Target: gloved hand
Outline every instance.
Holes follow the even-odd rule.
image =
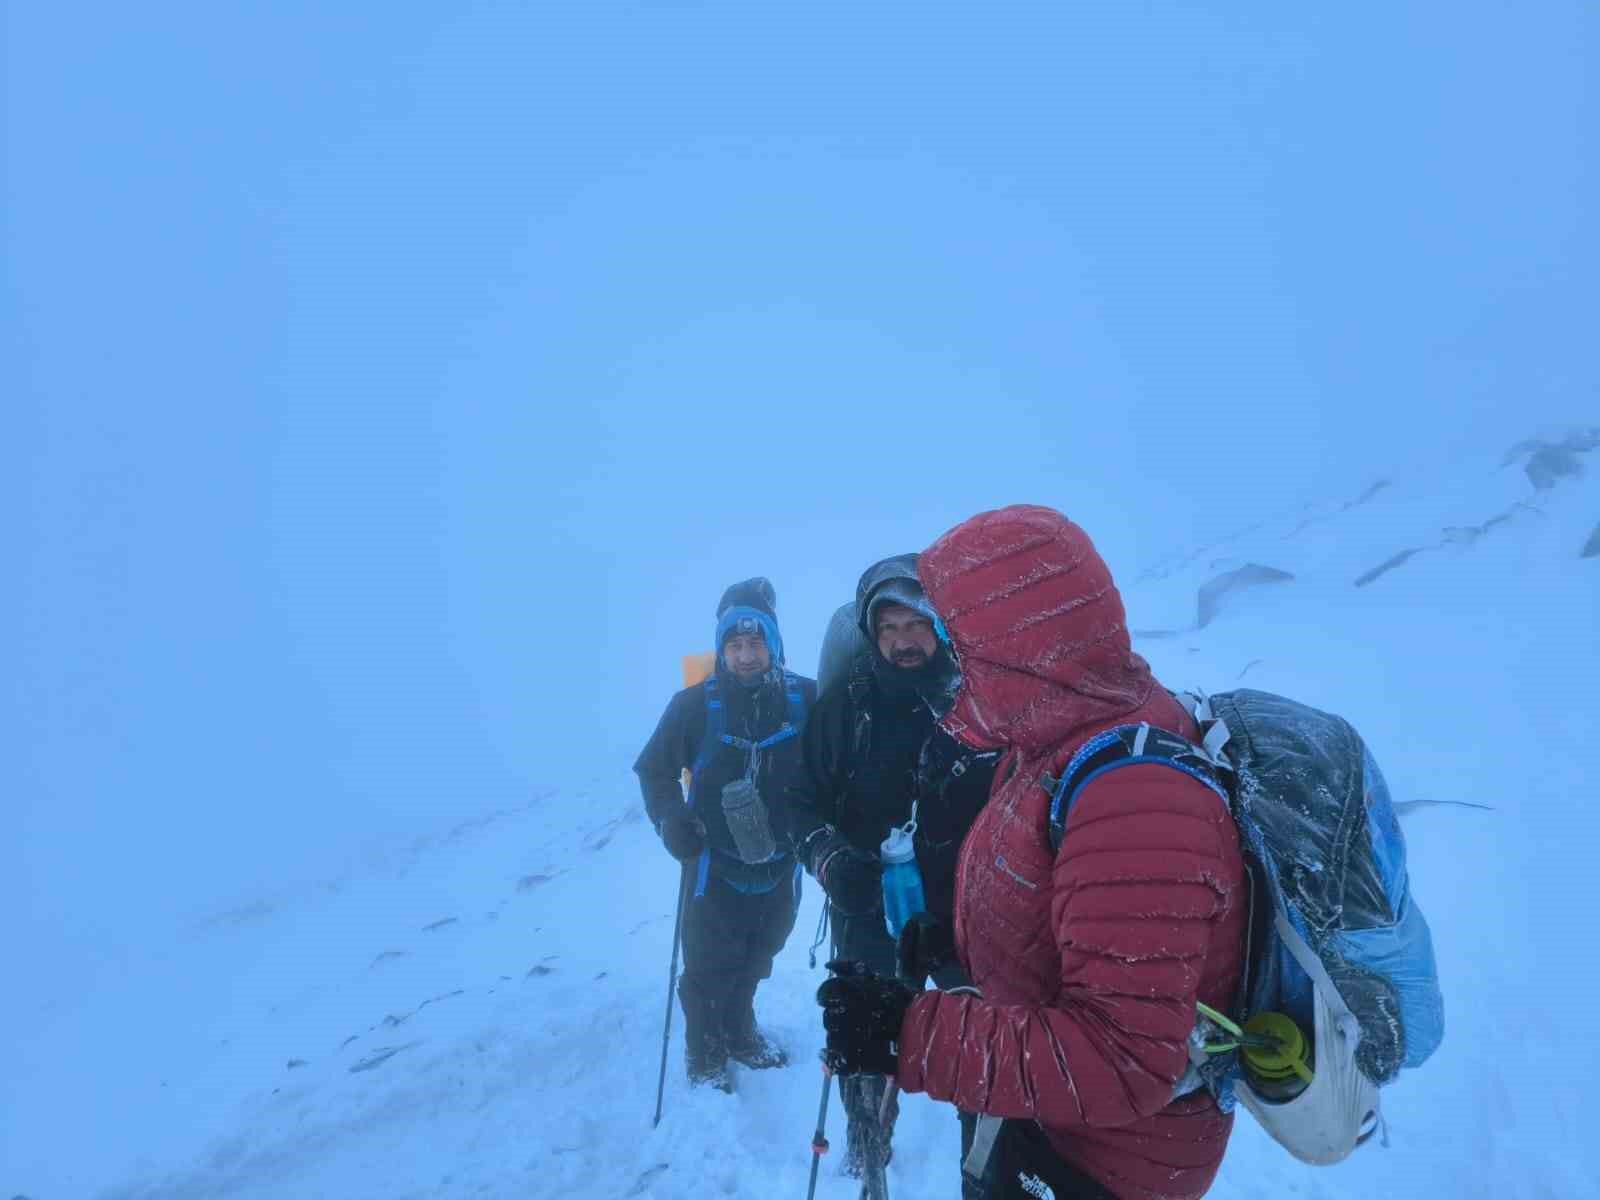
[[[836,1075],[875,1074],[894,1076],[898,1068],[898,1042],[905,1012],[917,994],[897,980],[873,974],[864,964],[843,959],[828,962],[827,969],[835,974],[818,988],[817,999],[822,1009],[827,1042],[822,1056],[829,1070]]]
[[[667,850],[674,858],[684,862],[698,857],[706,846],[706,828],[703,822],[686,807],[663,819],[658,826],[658,831]]]
[[[882,903],[882,866],[877,858],[866,855],[837,835],[822,852],[814,872],[836,910],[848,916],[858,916],[873,913]]]
[[[956,953],[953,931],[949,925],[929,913],[923,912],[912,916],[904,926],[897,944],[897,967],[900,978],[911,986],[921,988],[928,978],[955,959]]]

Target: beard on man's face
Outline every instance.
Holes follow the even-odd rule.
[[[911,646],[898,648],[891,653],[890,661],[894,666],[907,669],[919,667],[926,663],[930,656],[919,647]]]

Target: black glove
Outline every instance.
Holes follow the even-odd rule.
[[[882,866],[878,859],[862,853],[837,833],[833,833],[810,847],[812,872],[824,889],[831,903],[840,913],[850,916],[866,915],[876,910],[882,903]]]
[[[835,974],[818,988],[817,999],[822,1009],[827,1042],[822,1056],[830,1072],[840,1077],[861,1074],[895,1075],[899,1066],[897,1046],[905,1013],[916,993],[897,980],[873,974],[864,964],[843,959],[828,962],[827,969]]]
[[[956,952],[953,931],[949,925],[929,913],[923,912],[914,915],[908,920],[901,933],[897,944],[897,970],[901,979],[917,989],[925,985],[926,980],[956,958]]]
[[[674,858],[684,861],[693,859],[700,855],[706,845],[706,826],[690,809],[685,808],[661,820],[658,830],[667,850]]]

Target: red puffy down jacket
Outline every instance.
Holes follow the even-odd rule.
[[[1177,1200],[1202,1196],[1218,1170],[1232,1124],[1204,1091],[1172,1101],[1173,1086],[1184,1072],[1197,999],[1224,1009],[1232,1003],[1242,967],[1247,885],[1235,826],[1215,793],[1165,765],[1129,765],[1090,783],[1079,793],[1059,855],[1049,849],[1047,774],[1058,775],[1083,741],[1108,727],[1143,721],[1193,738],[1197,733],[1185,712],[1155,682],[1146,663],[1131,650],[1122,604],[1108,571],[1084,532],[1054,510],[1021,505],[972,518],[940,539],[921,559],[919,571],[960,658],[964,681],[945,727],[974,747],[1006,747],[990,801],[965,839],[957,869],[956,934],[961,956],[984,998],[928,992],[910,1006],[900,1039],[899,1084],[973,1111],[1038,1120],[1061,1156],[1126,1200]]]

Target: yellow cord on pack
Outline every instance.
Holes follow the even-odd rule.
[[[1231,1034],[1236,1039],[1243,1037],[1243,1030],[1227,1016],[1202,1002],[1197,1002],[1197,1011],[1206,1018],[1225,1032]],[[1224,1042],[1206,1042],[1202,1048],[1207,1054],[1222,1054],[1240,1047],[1241,1041],[1235,1040]]]
[[[1307,1084],[1312,1082],[1313,1072],[1305,1060],[1308,1048],[1304,1033],[1293,1019],[1282,1013],[1264,1012],[1252,1017],[1245,1027],[1246,1034],[1270,1042],[1270,1046],[1246,1045],[1242,1052],[1247,1068],[1254,1074],[1265,1080],[1286,1080],[1293,1074]]]

